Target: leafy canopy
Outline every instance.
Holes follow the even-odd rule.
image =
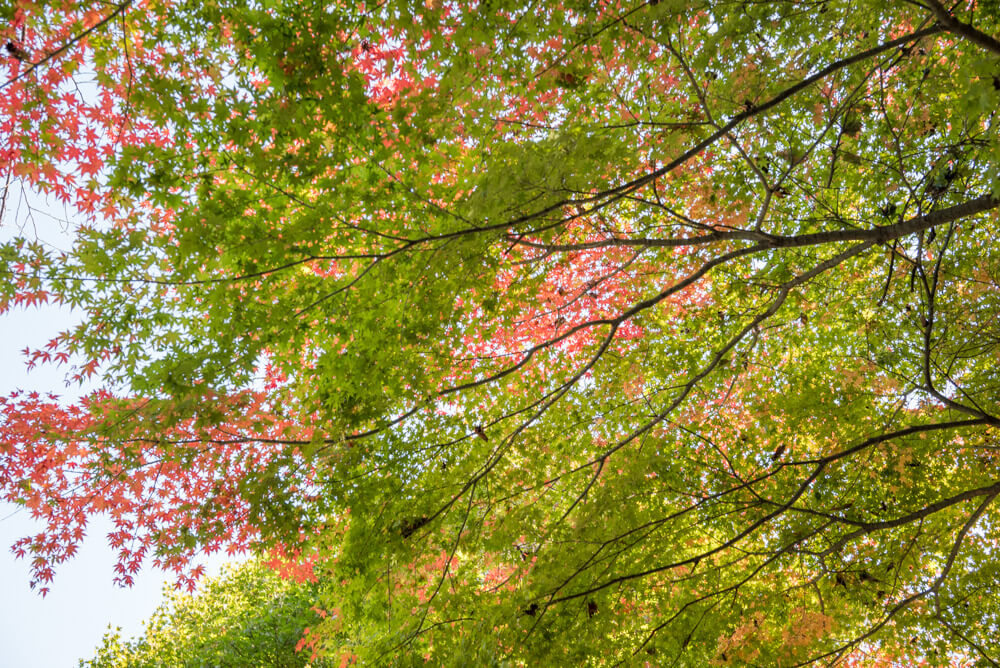
[[[108,631],[93,658],[79,664],[88,668],[140,668],[164,666],[188,667],[195,666],[237,667],[244,666],[322,667],[333,663],[311,655],[302,636],[309,631],[309,625],[328,616],[327,612],[312,605],[319,586],[281,578],[262,564],[252,562],[225,570],[219,577],[201,581],[197,595],[169,592],[166,600],[147,621],[144,636],[131,640],[122,640],[120,630]]]
[[[16,395],[4,400],[0,488],[46,523],[46,530],[17,544],[43,585],[73,552],[92,513],[112,515],[123,583],[148,559],[189,579],[198,550],[265,551],[291,573],[337,585],[317,594],[322,610],[337,610],[310,635],[318,653],[343,661],[491,665],[800,665],[812,662],[997,662],[997,578],[998,270],[1000,15],[995,2],[646,2],[319,3],[277,0],[44,5],[8,0],[3,166],[12,184],[40,190],[76,209],[76,244],[61,254],[26,236],[4,244],[4,308],[58,300],[86,313],[82,325],[28,354],[32,363],[68,363],[73,379],[99,378],[103,388],[72,407],[46,396]]]

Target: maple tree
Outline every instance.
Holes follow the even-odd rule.
[[[298,579],[336,583],[317,603],[332,613],[309,634],[310,648],[337,661],[560,665],[676,662],[680,665],[995,662],[996,496],[997,273],[993,243],[1000,193],[996,108],[1000,99],[1000,13],[995,2],[681,2],[351,4],[220,0],[199,5],[34,3],[8,2],[5,178],[62,200],[79,211],[74,248],[61,254],[25,237],[5,244],[4,308],[58,301],[86,313],[82,325],[27,354],[31,363],[67,363],[72,379],[99,378],[103,388],[71,407],[51,397],[14,395],[3,402],[0,490],[46,523],[46,530],[15,545],[44,586],[79,542],[93,513],[111,515],[122,583],[149,558],[191,584],[198,550],[254,550]]]
[[[127,666],[243,666],[252,665],[321,667],[334,664],[304,651],[303,632],[327,613],[312,604],[320,586],[281,578],[261,564],[253,562],[226,569],[219,577],[201,581],[197,595],[166,591],[166,601],[151,616],[141,637],[123,641],[120,630],[108,630],[92,659],[80,662],[88,668],[113,668]]]

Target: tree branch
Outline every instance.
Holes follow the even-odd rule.
[[[958,20],[937,0],[924,0],[934,15],[939,24],[947,31],[960,36],[990,51],[996,55],[1000,55],[1000,41],[993,37],[979,30],[971,25]]]
[[[116,6],[115,10],[99,22],[75,36],[55,50],[47,54],[40,60],[32,64],[22,72],[0,85],[0,90],[2,90],[11,84],[23,78],[52,59],[60,55],[79,42],[114,19],[132,4],[132,0],[128,0]]]

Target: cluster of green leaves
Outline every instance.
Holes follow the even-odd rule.
[[[314,658],[301,642],[308,631],[308,627],[321,617],[313,608],[318,586],[283,579],[262,564],[251,562],[227,569],[218,577],[204,580],[197,595],[172,592],[146,623],[145,633],[137,639],[123,640],[119,631],[108,632],[92,658],[79,664],[90,668],[133,668],[214,666],[219,667],[261,666],[314,667],[333,665],[332,661]]]

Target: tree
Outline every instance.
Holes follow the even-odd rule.
[[[78,376],[99,374],[106,388],[74,408],[29,395],[6,402],[2,488],[47,521],[50,530],[15,547],[34,556],[39,583],[73,550],[90,513],[115,516],[123,581],[148,556],[182,574],[197,549],[267,550],[302,572],[337,584],[321,604],[340,613],[316,628],[316,648],[358,661],[549,665],[640,663],[791,665],[838,662],[995,662],[996,497],[997,271],[993,239],[1000,202],[996,117],[1000,77],[997,3],[724,2],[399,4],[243,3],[234,1],[179,6],[122,4],[99,11],[81,33],[73,5],[24,12],[18,26],[74,44],[56,55],[14,42],[27,56],[7,59],[21,95],[11,142],[37,125],[37,155],[12,157],[13,175],[42,187],[68,174],[59,153],[92,139],[47,133],[40,105],[63,83],[40,80],[70,53],[127,78],[97,77],[113,101],[106,117],[132,133],[104,152],[98,192],[108,219],[81,221],[75,249],[60,256],[24,239],[8,244],[10,306],[51,297],[85,309],[89,320],[31,357],[70,363]]]
[[[242,666],[257,665],[280,666],[328,665],[303,651],[302,637],[312,623],[327,615],[324,611],[311,605],[317,586],[281,578],[261,564],[251,563],[228,569],[221,577],[204,580],[195,596],[173,592],[147,623],[144,637],[124,642],[119,631],[107,632],[93,659],[80,663],[91,668],[113,668],[149,666]]]

